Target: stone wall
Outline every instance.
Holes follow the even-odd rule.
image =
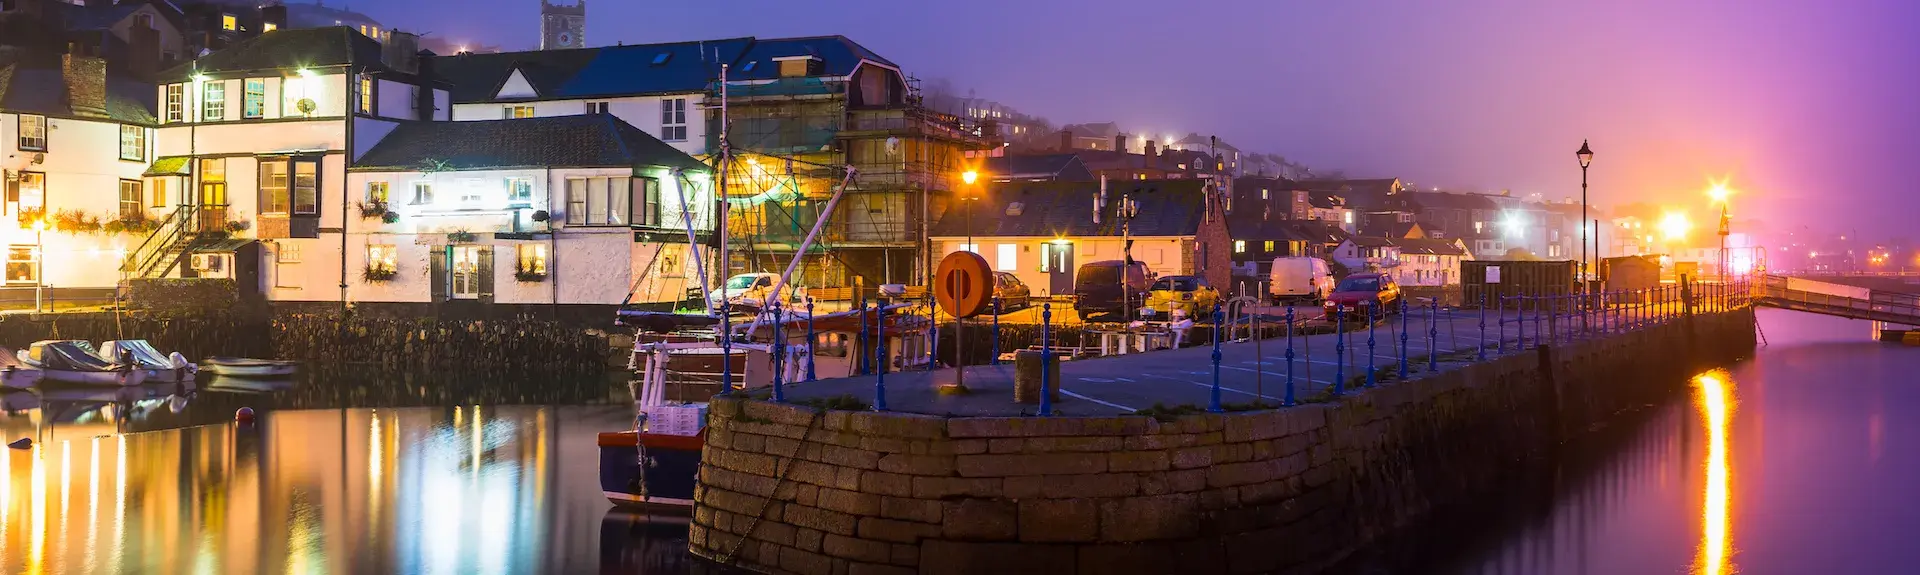
[[[1743,310],[1595,341],[1539,350],[1356,393],[1332,402],[1269,411],[1185,416],[1167,422],[1138,416],[1091,418],[951,418],[891,413],[827,411],[749,400],[715,398],[689,545],[694,553],[710,560],[778,573],[824,574],[1045,572],[1050,573],[1259,573],[1311,571],[1412,522],[1436,504],[1475,497],[1528,462],[1549,461],[1562,438],[1684,386],[1698,370],[1742,358],[1754,345],[1752,313]]]

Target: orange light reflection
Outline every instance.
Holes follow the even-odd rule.
[[[1719,575],[1736,572],[1730,561],[1731,542],[1728,533],[1730,494],[1730,469],[1728,463],[1727,435],[1730,416],[1733,410],[1728,374],[1722,369],[1696,376],[1695,382],[1699,389],[1699,407],[1705,420],[1708,437],[1708,452],[1703,507],[1703,534],[1694,572],[1705,575]]]

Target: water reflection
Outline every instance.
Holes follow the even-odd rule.
[[[1708,451],[1705,464],[1706,478],[1702,516],[1703,530],[1700,552],[1695,571],[1707,575],[1716,575],[1733,571],[1728,561],[1731,543],[1728,537],[1730,474],[1727,447],[1728,421],[1733,408],[1728,373],[1722,369],[1695,377],[1698,402],[1705,423],[1708,440]]]
[[[131,401],[69,405],[55,401],[29,406],[26,398],[13,398],[0,422],[5,438],[36,437],[34,448],[0,453],[0,573],[566,573],[599,571],[608,557],[618,565],[650,565],[649,573],[685,570],[685,532],[612,529],[625,520],[611,516],[597,484],[594,434],[631,423],[624,407],[493,407],[303,410],[263,412],[254,427],[223,424],[130,433],[132,414],[168,404],[164,395],[157,405],[138,410]],[[622,533],[627,539],[602,541],[602,532]]]

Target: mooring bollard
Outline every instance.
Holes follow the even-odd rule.
[[[1375,361],[1376,357],[1376,343],[1375,336],[1379,313],[1378,309],[1383,305],[1368,305],[1368,321],[1369,319],[1367,344],[1368,352],[1368,365],[1366,371],[1367,377],[1365,387],[1370,388],[1376,385]]]
[[[1437,327],[1438,297],[1430,302],[1429,331],[1429,372],[1437,371]]]
[[[1002,311],[1001,307],[1002,303],[999,297],[995,295],[993,302],[992,339],[992,352],[991,365],[999,365],[1000,349],[1000,335],[999,318]]]
[[[1407,329],[1408,315],[1408,306],[1405,297],[1398,302],[1400,306],[1399,350],[1398,348],[1399,362],[1398,376],[1403,380],[1408,377],[1408,350],[1410,339]]]
[[[784,355],[785,349],[784,334],[782,329],[783,317],[779,302],[775,301],[770,307],[774,320],[773,326],[772,359],[774,366],[772,377],[772,385],[773,389],[772,400],[776,402],[784,402],[784,386],[783,377],[786,365]]]
[[[1343,304],[1336,304],[1336,375],[1334,383],[1333,395],[1338,396],[1344,393],[1344,374],[1347,361],[1345,351],[1345,344],[1346,340],[1344,326],[1345,309]]]
[[[874,409],[878,411],[887,411],[885,396],[884,377],[886,370],[886,345],[884,323],[884,315],[885,309],[880,303],[874,303],[875,326],[874,355],[873,361],[876,378]]]
[[[1478,323],[1479,335],[1476,341],[1477,353],[1477,361],[1485,361],[1486,357],[1484,344],[1486,323],[1485,318],[1485,312],[1486,296],[1483,292],[1480,297],[1479,310],[1479,318]]]
[[[1220,380],[1222,355],[1221,350],[1221,324],[1224,318],[1220,304],[1216,301],[1213,312],[1213,337],[1211,357],[1213,371],[1212,376],[1212,386],[1210,391],[1209,412],[1216,413],[1224,412],[1221,403],[1221,384]]]
[[[1290,407],[1295,405],[1294,386],[1294,366],[1295,354],[1293,342],[1294,333],[1295,311],[1293,306],[1290,302],[1287,309],[1287,346],[1286,353],[1287,365],[1286,378],[1285,405]]]
[[[1051,354],[1050,331],[1051,307],[1050,302],[1043,304],[1041,340],[1041,362],[1040,415],[1044,417],[1051,417],[1051,410],[1050,368]]]
[[[817,337],[814,324],[815,306],[814,299],[809,295],[807,303],[807,330],[808,337],[806,369],[806,381],[816,381],[815,359],[816,355]]]

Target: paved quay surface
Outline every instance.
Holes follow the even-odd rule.
[[[1338,374],[1351,382],[1366,375],[1366,366],[1397,371],[1400,364],[1400,331],[1404,323],[1407,334],[1406,351],[1410,378],[1427,372],[1426,356],[1435,349],[1444,357],[1438,368],[1443,371],[1473,361],[1477,347],[1484,343],[1489,360],[1500,355],[1495,348],[1503,345],[1507,355],[1518,353],[1519,314],[1509,310],[1503,338],[1498,315],[1489,311],[1484,338],[1479,328],[1480,313],[1476,310],[1442,310],[1436,315],[1416,311],[1380,322],[1373,327],[1374,351],[1368,352],[1369,330],[1292,338],[1295,355],[1291,368],[1296,402],[1318,395],[1333,386]],[[1182,349],[1067,361],[1061,364],[1060,401],[1053,403],[1057,414],[1090,416],[1124,414],[1155,406],[1208,405],[1213,379],[1212,346],[1196,346]],[[971,393],[964,395],[940,395],[937,386],[954,380],[954,369],[890,372],[885,375],[887,409],[892,411],[955,416],[1006,416],[1035,414],[1038,405],[1013,403],[1013,364],[967,367],[966,383]],[[1221,345],[1220,381],[1223,403],[1283,402],[1288,379],[1287,338],[1283,336],[1256,341],[1229,342]],[[784,392],[789,401],[847,395],[872,401],[876,377],[867,375],[788,384]],[[1550,337],[1546,322],[1535,322],[1530,311],[1527,316],[1525,338],[1529,348],[1540,338]],[[1577,335],[1578,317],[1558,320],[1561,341]],[[1346,337],[1346,354],[1335,354],[1340,335]],[[1444,361],[1447,354],[1460,354],[1457,361]],[[1429,319],[1438,336],[1429,337]]]

